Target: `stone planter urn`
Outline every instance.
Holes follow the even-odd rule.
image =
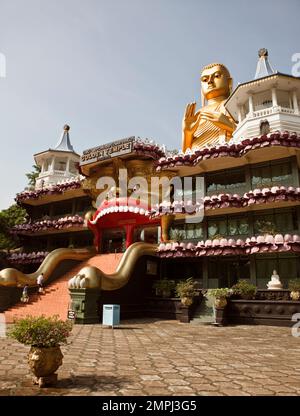
[[[181,299],[181,303],[185,306],[189,306],[193,304],[193,298],[191,297],[182,297]]]
[[[31,370],[34,375],[34,384],[38,384],[40,388],[43,387],[57,383],[57,377],[56,370],[62,365],[62,361],[63,355],[60,349],[60,346],[50,347],[39,347],[31,346],[28,356],[28,360],[29,366]]]
[[[215,308],[218,309],[224,309],[226,307],[227,303],[227,299],[225,298],[216,298],[215,301]]]
[[[300,292],[298,291],[291,291],[290,296],[292,300],[297,301],[300,299]]]

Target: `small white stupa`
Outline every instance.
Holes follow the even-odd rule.
[[[281,281],[280,283],[280,278],[276,270],[273,270],[273,275],[272,273],[271,279],[268,283],[267,286],[269,290],[279,290],[283,288]]]

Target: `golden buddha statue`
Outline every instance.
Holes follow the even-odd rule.
[[[202,108],[196,112],[196,103],[194,102],[187,105],[183,119],[182,126],[182,150],[185,152],[188,148],[192,149],[209,145],[215,145],[227,142],[232,136],[235,126],[234,121],[226,110],[224,104],[231,92],[232,88],[232,79],[227,68],[222,64],[214,63],[204,67],[201,74]]]

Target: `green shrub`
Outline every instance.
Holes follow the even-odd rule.
[[[229,297],[231,293],[231,289],[227,288],[217,288],[215,289],[209,289],[207,293],[209,295],[218,299]]]
[[[162,291],[165,290],[173,290],[175,287],[175,281],[164,278],[165,279],[161,279],[154,282],[153,287],[154,289],[158,289]]]
[[[292,279],[294,280],[290,280],[288,284],[288,288],[292,291],[295,292],[300,291],[300,279]]]
[[[252,298],[255,296],[257,289],[257,287],[246,280],[240,280],[234,285],[233,285],[231,289],[233,294],[235,295],[244,296]]]
[[[175,288],[176,296],[181,298],[186,297],[194,297],[196,294],[195,286],[196,284],[192,277],[187,279],[185,280],[187,281],[181,281],[178,283],[177,284]]]
[[[67,338],[70,334],[73,326],[70,321],[63,321],[58,318],[58,316],[48,317],[43,316],[35,317],[28,316],[15,322],[11,330],[9,331],[8,336],[15,339],[21,343],[38,347],[53,347],[68,343],[67,342]]]

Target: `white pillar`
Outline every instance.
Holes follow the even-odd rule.
[[[248,98],[249,106],[249,114],[252,115],[254,111],[253,99],[253,95],[251,94],[249,94],[249,100]]]
[[[292,94],[293,93],[289,92],[289,108],[292,109],[293,108],[292,99]]]
[[[296,114],[299,114],[299,109],[297,95],[295,89],[292,94],[293,104],[293,108]]]
[[[272,88],[272,105],[273,107],[277,107],[278,105],[277,99],[276,88]]]
[[[241,107],[242,106],[238,105],[238,122],[241,123],[242,121],[242,116]]]
[[[65,172],[65,175],[69,175],[70,171],[70,159],[68,156],[67,160]]]
[[[55,164],[55,156],[53,156],[52,159],[51,164],[51,168],[49,169],[53,172],[54,172]]]
[[[43,159],[41,169],[41,173],[44,173],[45,171],[45,165],[46,161],[44,160]]]

